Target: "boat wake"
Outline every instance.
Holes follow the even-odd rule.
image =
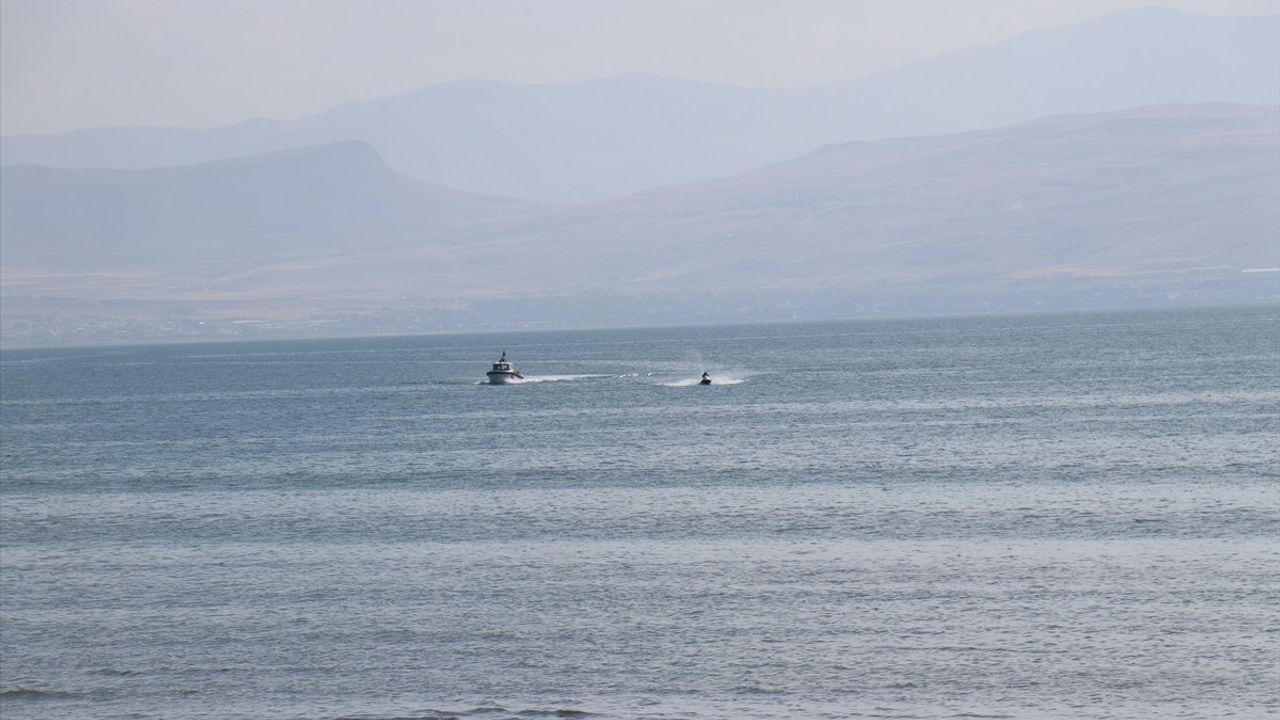
[[[525,384],[547,382],[557,382],[581,380],[600,378],[608,378],[613,376],[605,374],[572,374],[568,375],[555,375],[527,376],[519,380],[514,384]]]
[[[660,382],[657,384],[663,387],[683,388],[686,387],[697,387],[701,386],[700,378],[695,377],[693,378],[685,378],[672,381]],[[746,382],[746,378],[727,376],[713,376],[711,386],[725,386],[742,384]]]
[[[549,375],[527,376],[520,378],[511,378],[503,384],[510,385],[517,385],[534,384],[550,382],[561,382],[614,377],[613,375],[601,374],[572,374],[568,375]],[[479,385],[487,385],[492,384],[486,380],[482,380],[475,383]]]

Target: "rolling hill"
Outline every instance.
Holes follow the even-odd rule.
[[[223,295],[391,298],[403,295],[470,298],[516,293],[695,291],[754,288],[847,288],[926,283],[990,284],[1026,279],[1129,278],[1227,268],[1235,272],[1280,265],[1280,108],[1233,105],[1174,105],[1103,114],[1058,116],[993,130],[827,146],[800,158],[729,178],[660,188],[619,200],[556,207],[437,188],[393,172],[365,144],[347,143],[179,168],[123,171],[88,171],[23,166],[3,169],[3,258],[8,280],[83,271],[149,277],[152,296],[176,298],[216,290]],[[103,297],[131,291],[109,283],[97,289]]]
[[[490,218],[528,206],[526,202],[477,195],[434,186],[390,171],[373,148],[362,142],[349,141],[189,166],[143,170],[93,170],[16,166],[0,169],[0,233],[5,239],[0,249],[5,265],[71,269],[114,267],[160,267],[177,264],[206,264],[217,267],[250,265],[273,259],[307,257],[360,248],[398,247],[484,225]]]

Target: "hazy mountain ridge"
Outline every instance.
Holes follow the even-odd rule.
[[[5,293],[0,319],[11,342],[94,342],[106,339],[303,336],[538,326],[586,326],[842,317],[885,312],[931,313],[1276,301],[1277,273],[1280,255],[1280,106],[1186,105],[1048,118],[996,130],[831,145],[790,161],[720,180],[657,188],[625,198],[586,205],[557,206],[473,195],[416,181],[388,169],[369,145],[346,143],[180,168],[120,171],[11,167],[0,170],[0,247]]]
[[[793,90],[760,90],[634,75],[563,85],[528,86],[486,82],[448,83],[381,100],[347,104],[298,122],[251,121],[213,130],[114,128],[48,136],[17,136],[0,139],[0,158],[6,164],[40,164],[65,167],[142,167],[183,164],[350,139],[364,140],[377,148],[392,169],[441,185],[496,195],[563,201],[600,200],[656,186],[727,176],[794,157],[831,142],[974,130],[1063,113],[1098,112],[1159,103],[1224,101],[1257,104],[1280,104],[1280,17],[1215,17],[1152,8],[1113,14],[1064,28],[1031,32],[984,48],[975,48],[908,65],[863,79]]]
[[[546,206],[437,188],[396,174],[365,144],[349,143],[175,169],[112,172],[21,167],[3,169],[4,262],[11,278],[26,272],[143,270],[168,275],[171,297],[182,296],[185,268],[203,262],[202,279],[187,289],[206,291],[211,278],[223,293],[395,296],[481,297],[510,293],[582,292],[606,287],[621,291],[852,287],[909,282],[987,282],[1036,277],[1116,277],[1217,267],[1263,268],[1280,266],[1280,108],[1227,105],[1161,106],[1109,114],[1048,118],[997,130],[828,146],[798,159],[730,178],[651,190],[628,198],[580,206]]]
[[[141,170],[79,170],[17,165],[0,169],[0,234],[4,235],[3,260],[8,265],[72,268],[155,266],[176,263],[209,263],[215,266],[240,265],[281,257],[309,256],[361,246],[394,246],[417,242],[452,229],[481,225],[493,215],[528,205],[521,201],[481,196],[434,186],[389,171],[373,147],[361,142],[345,142],[182,167]]]
[[[1118,113],[1048,118],[997,130],[945,136],[848,143],[824,148],[803,158],[720,181],[652,191],[607,204],[618,216],[645,220],[635,235],[652,237],[653,248],[699,242],[702,249],[740,262],[751,257],[778,262],[776,271],[761,263],[761,282],[796,282],[806,261],[827,280],[864,281],[869,275],[892,279],[981,274],[1069,274],[1120,275],[1148,270],[1185,269],[1201,265],[1274,266],[1280,249],[1280,116],[1276,107],[1212,106],[1160,106]],[[781,241],[790,257],[770,256]]]

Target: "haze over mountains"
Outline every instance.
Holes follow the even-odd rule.
[[[348,105],[297,123],[255,121],[216,130],[105,129],[60,135],[4,138],[0,201],[6,344],[259,335],[264,336],[841,317],[878,312],[921,313],[1271,301],[1280,289],[1280,17],[1227,18],[1145,9],[1035,33],[860,80],[801,90],[754,90],[633,76],[558,87],[457,82],[386,100]]]
[[[388,170],[372,147],[358,140],[189,166],[145,170],[61,169],[30,165],[3,168],[3,209],[4,259],[7,264],[71,269],[158,266],[174,263],[245,264],[280,257],[308,256],[363,247],[415,245],[449,229],[463,231],[502,213],[534,204],[503,198],[492,198],[430,185]]]
[[[382,100],[347,104],[296,122],[253,120],[219,129],[109,128],[57,135],[6,137],[0,146],[3,163],[68,167],[137,168],[182,165],[346,140],[362,140],[374,146],[393,170],[440,185],[485,194],[564,202],[601,200],[653,187],[735,174],[797,156],[833,142],[948,133],[999,126],[1055,114],[1100,112],[1156,104],[1198,102],[1280,103],[1280,16],[1220,17],[1149,8],[1112,14],[1064,28],[1030,32],[990,46],[953,53],[865,78],[800,89],[750,89],[635,75],[562,85],[519,85],[473,81],[449,83]]]
[[[6,267],[102,273],[86,286],[99,293],[156,299],[308,296],[385,302],[402,295],[457,297],[622,290],[634,292],[866,287],[927,282],[981,285],[1031,279],[1111,278],[1227,269],[1236,273],[1280,265],[1280,108],[1231,105],[1186,105],[1043,119],[1005,128],[954,135],[832,145],[791,161],[730,178],[665,188],[584,206],[546,206],[447,190],[399,175],[385,166],[367,144],[350,142],[175,169],[120,171],[54,169],[28,166],[5,168],[1,223]],[[74,286],[51,288],[47,277],[40,281],[60,295],[78,295]],[[27,285],[20,271],[7,283],[12,291]]]

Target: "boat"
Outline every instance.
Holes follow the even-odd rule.
[[[509,384],[525,378],[520,370],[513,365],[507,358],[506,353],[504,349],[500,358],[492,364],[491,370],[486,373],[489,383],[497,385],[504,384]]]
[[[710,377],[708,372],[704,371],[701,378],[700,383],[702,385],[709,385],[713,383]]]

